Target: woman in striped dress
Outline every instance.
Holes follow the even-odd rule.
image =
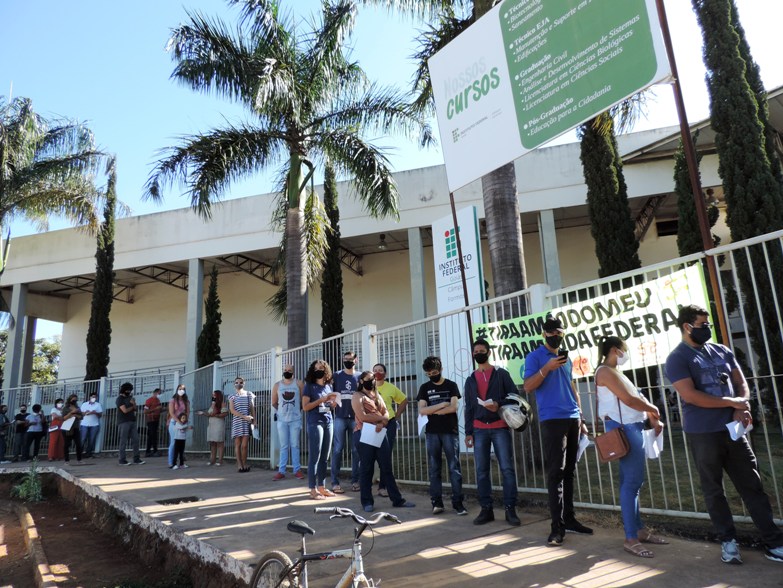
[[[232,416],[231,433],[234,440],[237,469],[238,473],[251,471],[247,464],[248,449],[251,432],[251,426],[255,420],[254,393],[244,390],[244,379],[237,376],[234,383],[236,393],[229,398],[229,411]]]

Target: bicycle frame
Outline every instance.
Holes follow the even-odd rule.
[[[302,543],[300,551],[300,557],[291,565],[291,570],[301,569],[301,588],[308,588],[307,563],[314,561],[322,561],[338,559],[350,559],[351,563],[337,584],[335,588],[351,588],[355,586],[359,586],[359,582],[363,581],[369,585],[369,581],[364,574],[360,537],[367,526],[363,525],[362,527],[355,529],[355,538],[351,549],[344,549],[327,552],[311,553],[306,553],[305,537],[302,535]]]

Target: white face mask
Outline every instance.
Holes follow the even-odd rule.
[[[56,404],[56,408],[60,409],[61,408],[63,407],[63,403],[61,402]]]
[[[624,355],[617,355],[617,366],[621,366],[628,362],[630,358],[627,352],[622,354]]]
[[[181,390],[177,390],[177,395],[182,396],[185,394],[185,390],[183,389],[179,389]]]
[[[91,397],[90,399],[90,403],[95,403],[97,399],[96,397]]]

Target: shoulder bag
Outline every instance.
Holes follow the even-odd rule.
[[[622,409],[621,408],[619,398],[617,400],[621,426],[618,428],[595,437],[595,445],[600,462],[604,463],[618,460],[628,454],[630,450],[630,445],[622,423]],[[597,404],[598,406],[597,392],[596,390],[596,415],[598,415]]]

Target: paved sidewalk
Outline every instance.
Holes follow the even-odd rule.
[[[497,522],[478,527],[471,523],[479,508],[473,500],[466,501],[470,516],[460,518],[450,511],[432,516],[427,495],[408,491],[403,494],[418,505],[414,508],[394,509],[387,498],[376,497],[376,509],[395,513],[405,522],[401,525],[379,524],[374,539],[368,531],[363,538],[366,572],[389,587],[557,587],[603,588],[613,586],[729,587],[783,587],[783,564],[768,561],[760,550],[743,549],[744,566],[731,566],[720,563],[720,549],[717,544],[671,538],[671,545],[650,546],[656,553],[655,559],[640,559],[622,551],[623,536],[618,515],[616,528],[597,528],[594,536],[567,535],[564,547],[548,547],[544,544],[550,524],[540,513],[532,514],[519,510],[522,527],[510,527],[502,518],[502,509],[496,509]],[[203,541],[250,565],[266,552],[275,548],[295,556],[299,537],[286,531],[286,522],[295,518],[308,522],[318,533],[307,544],[312,551],[350,547],[353,523],[313,514],[313,506],[339,505],[361,511],[358,494],[352,492],[322,501],[309,500],[305,483],[290,476],[279,482],[272,481],[273,472],[254,468],[250,473],[237,473],[232,463],[219,467],[207,467],[204,461],[190,460],[188,469],[169,470],[163,458],[151,458],[142,466],[119,466],[115,458],[88,459],[88,465],[67,467],[72,474],[194,538]],[[332,585],[345,569],[346,559],[310,565],[310,579],[315,586]],[[158,502],[174,499],[197,500],[164,506]],[[9,469],[21,468],[26,464],[10,464]]]

